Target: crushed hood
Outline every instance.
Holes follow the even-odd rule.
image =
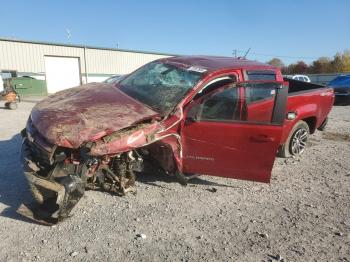
[[[93,83],[65,90],[52,95],[40,102],[33,108],[31,116],[32,123],[38,132],[51,143],[61,146],[75,148],[79,147],[84,142],[93,141],[111,133],[133,125],[133,124],[156,116],[159,114],[143,104],[130,97],[113,85]]]

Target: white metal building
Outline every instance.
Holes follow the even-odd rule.
[[[31,76],[39,79],[46,80],[47,88],[48,93],[54,93],[63,89],[89,82],[100,82],[112,75],[118,75],[127,74],[144,64],[157,59],[172,56],[169,54],[156,53],[130,50],[74,45],[40,42],[5,39],[0,39],[0,72],[6,73],[10,73],[14,76]]]

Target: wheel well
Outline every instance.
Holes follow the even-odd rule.
[[[308,124],[309,128],[311,134],[315,132],[316,128],[316,124],[317,120],[316,117],[308,117],[310,118],[301,119],[304,121]]]

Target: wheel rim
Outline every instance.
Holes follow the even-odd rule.
[[[296,131],[292,139],[291,147],[291,151],[293,155],[299,155],[303,153],[305,149],[307,140],[308,138],[308,133],[306,129],[300,129]]]

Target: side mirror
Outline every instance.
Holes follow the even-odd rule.
[[[186,118],[185,121],[185,125],[187,125],[197,122],[198,118],[199,108],[200,110],[200,104],[194,104],[187,112]]]
[[[186,117],[185,121],[185,125],[189,125],[195,123],[196,121],[196,119],[192,117],[187,116],[189,117]]]

